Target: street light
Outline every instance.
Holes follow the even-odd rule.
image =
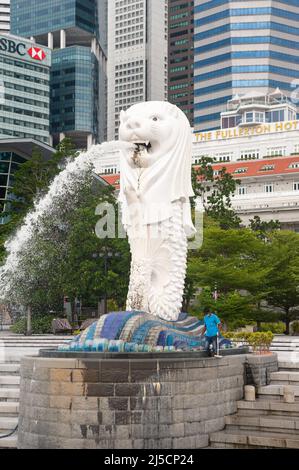
[[[122,255],[118,252],[114,253],[113,252],[108,250],[106,246],[98,253],[93,254],[93,258],[96,259],[100,258],[105,260],[104,261],[104,273],[105,279],[107,282],[108,268],[108,260],[114,258],[118,258]],[[103,297],[104,303],[104,314],[108,314],[108,304],[107,285],[105,281],[104,299]]]

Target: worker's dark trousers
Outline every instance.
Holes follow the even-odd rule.
[[[210,357],[217,353],[217,336],[214,336],[210,337],[206,336],[205,339],[205,348],[208,353]],[[212,344],[213,346],[213,350],[211,353],[210,345]]]

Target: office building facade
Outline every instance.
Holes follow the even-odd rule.
[[[20,37],[9,35],[2,35],[0,38],[0,139],[13,138],[26,138],[35,139],[41,142],[48,144],[50,140],[49,126],[50,100],[50,78],[51,52],[48,48],[40,46],[33,42]]]
[[[54,145],[67,136],[71,138],[78,148],[85,148],[104,140],[105,136],[106,108],[105,98],[106,94],[106,30],[107,0],[11,0],[11,30],[15,33],[28,37],[32,37],[36,41],[53,49],[53,56],[51,74],[51,134]]]
[[[168,78],[168,0],[108,0],[108,7],[108,128],[108,140],[117,138],[118,132],[120,111],[140,102],[153,100],[162,101],[167,100]]]
[[[193,41],[194,29],[194,1],[182,0],[169,0],[168,12],[169,10],[168,27],[169,34],[168,39],[168,56],[169,60],[168,71],[168,101],[177,106],[185,113],[189,120],[192,128],[194,124],[194,79],[193,75],[194,53]]]
[[[0,5],[0,34],[8,34],[10,31],[10,0],[1,0]]]
[[[194,58],[195,130],[207,131],[219,128],[220,114],[225,108],[227,101],[237,94],[241,95],[250,90],[260,91],[264,93],[273,92],[278,87],[289,96],[295,96],[296,103],[298,99],[299,60],[297,54],[299,43],[299,4],[297,0],[266,0],[262,1],[252,0],[245,1],[227,0],[195,0],[194,39]]]

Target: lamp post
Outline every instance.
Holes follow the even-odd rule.
[[[99,253],[95,253],[93,256],[94,260],[99,258],[104,260],[104,268],[105,286],[103,298],[104,304],[104,314],[108,314],[108,301],[107,286],[108,266],[108,260],[114,258],[118,258],[121,256],[119,252],[113,253],[114,252],[108,250],[105,246]]]

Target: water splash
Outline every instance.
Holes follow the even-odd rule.
[[[132,150],[132,144],[116,141],[94,146],[88,151],[80,153],[77,158],[69,162],[63,171],[57,175],[49,187],[49,189],[45,196],[35,202],[34,207],[26,216],[21,227],[19,228],[14,236],[6,242],[5,246],[7,253],[7,257],[5,263],[0,269],[0,300],[8,301],[12,286],[11,283],[15,281],[13,274],[22,269],[21,268],[20,262],[22,253],[26,247],[28,247],[33,239],[35,234],[42,234],[44,229],[43,220],[46,216],[55,216],[55,211],[63,204],[64,210],[70,210],[75,207],[80,195],[80,191],[84,184],[91,184],[93,171],[97,174],[101,157],[103,157],[108,153],[124,150]]]

